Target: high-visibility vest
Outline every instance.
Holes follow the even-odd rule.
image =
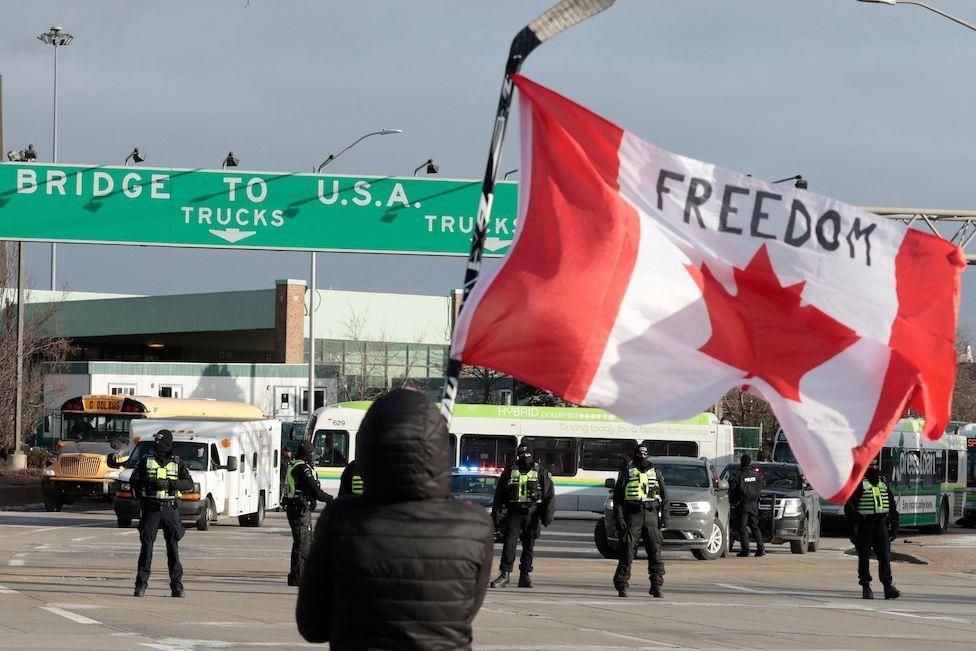
[[[538,466],[534,465],[529,471],[524,473],[519,470],[517,466],[513,468],[509,481],[509,501],[520,503],[533,503],[540,502],[542,497],[539,482],[539,477]]]
[[[657,478],[656,472],[652,469],[648,471],[641,471],[633,466],[628,466],[628,472],[627,481],[625,489],[625,501],[630,502],[647,502],[659,499],[659,484]]]
[[[857,512],[862,515],[885,514],[889,513],[890,501],[889,490],[884,481],[879,481],[878,485],[872,485],[868,480],[863,480],[861,497],[857,508]]]
[[[362,495],[364,486],[363,480],[359,474],[353,474],[351,481],[351,488],[352,494],[357,495]]]
[[[291,500],[303,495],[301,489],[297,488],[293,472],[297,467],[305,464],[307,462],[300,460],[292,461],[286,476],[286,488],[285,499]]]
[[[179,477],[179,465],[178,461],[175,457],[164,466],[158,464],[152,455],[147,459],[146,466],[147,474],[150,480],[171,480],[176,481]],[[171,491],[157,491],[146,496],[157,499],[179,499],[181,496],[181,492],[177,490]]]

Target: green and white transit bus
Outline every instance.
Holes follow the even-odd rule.
[[[458,467],[501,470],[514,460],[517,446],[523,442],[532,446],[536,459],[546,465],[553,475],[558,509],[601,512],[607,493],[604,481],[615,476],[638,442],[648,445],[651,456],[708,457],[721,469],[733,459],[733,426],[719,423],[714,414],[704,413],[690,419],[638,426],[630,424],[603,410],[587,408],[555,408],[509,405],[473,405],[457,404],[455,408],[450,440],[453,464]],[[355,434],[371,402],[349,402],[322,408],[315,412],[308,428],[315,448],[317,474],[326,491],[335,494],[343,467],[355,457]]]
[[[959,428],[959,435],[964,437],[967,451],[966,470],[966,496],[963,517],[961,523],[965,526],[972,527],[976,526],[976,424],[965,424]]]
[[[880,452],[880,469],[896,497],[900,516],[899,527],[924,527],[940,533],[948,528],[949,522],[962,517],[965,501],[967,460],[966,437],[956,434],[956,427],[936,441],[930,441],[922,434],[924,419],[908,418],[898,422]],[[780,430],[774,443],[773,461],[796,463],[785,434]],[[843,506],[827,502],[822,498],[822,514],[825,523],[837,525],[844,519]]]

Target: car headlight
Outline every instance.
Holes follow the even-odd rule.
[[[47,468],[42,471],[42,475],[45,476],[53,476],[55,475],[55,471],[51,468]]]
[[[784,517],[795,517],[801,515],[802,511],[802,500],[795,498],[788,498],[783,500],[783,513]]]
[[[692,501],[687,503],[688,508],[690,513],[708,513],[712,511],[711,504],[707,501]]]
[[[131,487],[130,483],[126,482],[120,482],[118,487],[118,491],[123,492],[131,492]]]
[[[110,470],[106,471],[105,475],[104,475],[106,479],[117,479],[121,471],[117,469],[113,469],[115,470]]]
[[[614,506],[614,503],[613,498],[608,498],[605,502],[605,506],[603,507],[607,510],[612,510]]]

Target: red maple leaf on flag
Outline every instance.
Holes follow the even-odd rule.
[[[737,289],[735,295],[730,294],[703,262],[701,269],[689,265],[689,271],[700,287],[707,307],[713,333],[700,351],[753,377],[762,379],[785,398],[800,402],[799,382],[805,374],[840,353],[859,339],[855,332],[812,305],[801,306],[801,295],[805,282],[783,287],[773,268],[764,243],[744,269],[734,268],[733,273]]]

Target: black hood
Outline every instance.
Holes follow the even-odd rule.
[[[435,404],[423,394],[415,391],[399,389],[390,392],[374,402],[363,419],[356,440],[356,464],[364,483],[364,497],[371,502],[393,503],[433,498],[447,498],[450,494],[450,445],[447,427]]]

